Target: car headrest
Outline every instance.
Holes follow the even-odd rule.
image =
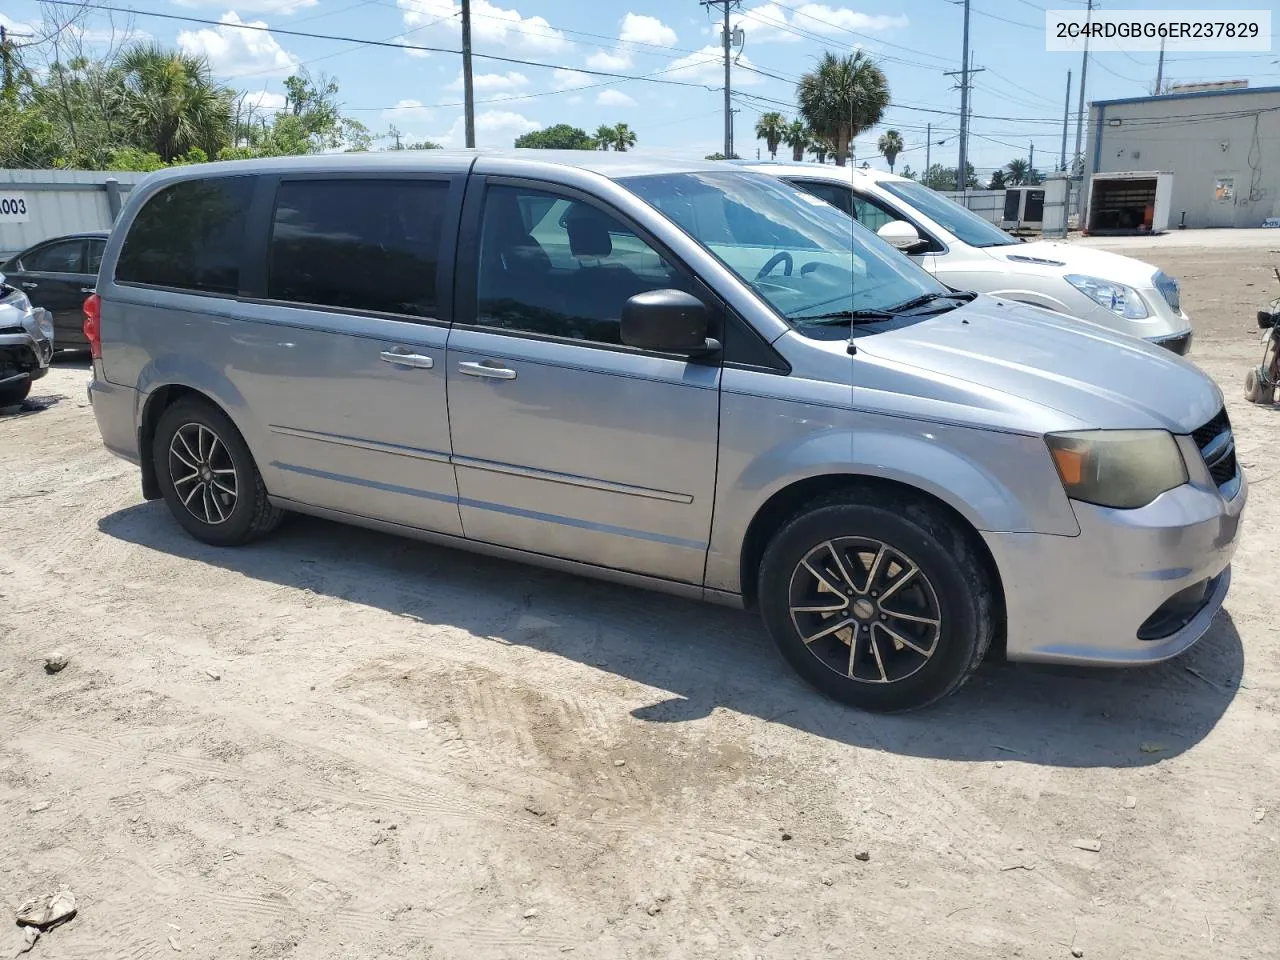
[[[612,243],[607,221],[602,217],[583,211],[569,217],[566,223],[571,252],[576,257],[608,257],[612,251]]]

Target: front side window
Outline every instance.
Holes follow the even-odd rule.
[[[20,258],[25,272],[61,273],[82,273],[82,261],[83,241],[79,239],[56,242],[40,248]]]
[[[437,307],[436,278],[449,186],[447,180],[345,180],[283,182],[278,190],[270,248],[268,298],[311,305],[428,318],[434,317]]]
[[[183,181],[164,188],[149,199],[134,219],[115,268],[117,282],[166,287],[234,296],[239,291],[241,258],[245,245],[245,225],[255,183],[252,175]]]
[[[1013,237],[963,206],[935,191],[915,181],[886,180],[879,183],[880,187],[932,220],[967,245],[975,247],[988,247],[1010,245],[1019,242]]]
[[[482,223],[477,290],[477,321],[479,325],[608,344],[621,344],[620,323],[622,308],[631,296],[652,290],[676,288],[694,292],[684,275],[621,221],[593,205],[550,192],[519,187],[493,186],[487,190]]]
[[[662,213],[723,262],[789,322],[802,326],[807,322],[829,322],[837,312],[887,310],[920,297],[945,295],[947,290],[915,263],[823,200],[784,182],[752,172],[707,172],[646,175],[620,179],[621,184]]]

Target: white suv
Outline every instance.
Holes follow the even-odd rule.
[[[1135,259],[1075,245],[1050,241],[1022,242],[952,200],[914,180],[883,172],[808,163],[747,163],[745,167],[787,180],[842,210],[918,261],[948,287],[995,295],[1065,313],[1160,344],[1182,355],[1188,351],[1192,337],[1190,320],[1181,309],[1179,283],[1151,265]]]

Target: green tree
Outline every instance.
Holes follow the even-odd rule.
[[[620,152],[624,152],[630,147],[635,145],[637,141],[637,136],[630,128],[628,124],[624,122],[614,126],[613,131],[613,140],[612,145],[614,150]]]
[[[956,168],[933,164],[928,169],[920,180],[924,185],[936,190],[945,191],[953,191],[958,189],[956,185]],[[972,189],[977,188],[979,184],[972,164],[966,163],[967,173],[967,188]]]
[[[797,87],[797,98],[801,113],[811,129],[830,143],[837,163],[843,167],[847,160],[851,141],[862,131],[878,124],[891,99],[886,78],[880,66],[859,49],[851,56],[838,56],[830,52],[824,53],[816,68],[803,74]]]
[[[596,142],[582,129],[566,123],[559,123],[545,129],[533,131],[520,136],[514,142],[514,147],[521,148],[591,150],[596,149]]]
[[[917,176],[916,172],[909,165],[905,165],[900,175],[908,179],[916,180]]]
[[[792,161],[801,162],[811,142],[811,134],[802,119],[794,119],[785,129],[782,136],[783,142],[792,149]]]
[[[1015,186],[1022,185],[1027,182],[1027,178],[1030,168],[1026,159],[1019,157],[1012,160],[1007,164],[1006,169],[1008,172],[1007,180],[1008,184]]]
[[[990,179],[987,185],[987,189],[994,190],[998,190],[1005,189],[1008,185],[1005,173],[1002,169],[996,169],[992,174]]]
[[[764,140],[771,159],[775,159],[778,147],[788,130],[787,122],[781,113],[775,112],[767,112],[761,115],[755,126],[755,134],[757,138]]]
[[[167,164],[196,146],[213,155],[230,144],[233,92],[215,82],[207,59],[149,43],[132,46],[123,52],[116,63],[123,89],[120,106],[125,125],[135,146],[145,151],[155,153]]]
[[[896,159],[904,148],[904,142],[899,132],[895,129],[890,129],[880,136],[877,145],[879,150],[886,160],[892,174]]]
[[[608,125],[602,124],[598,126],[594,136],[594,141],[599,149],[606,152],[614,143],[616,135],[616,129]]]
[[[810,143],[810,149],[818,163],[825,163],[827,156],[834,154],[834,149],[829,141],[825,137],[819,136],[811,136]]]

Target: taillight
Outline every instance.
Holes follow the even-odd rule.
[[[101,314],[100,297],[95,292],[84,301],[83,310],[85,318],[83,326],[83,332],[89,344],[92,359],[100,359],[102,355],[101,348],[100,321]]]

